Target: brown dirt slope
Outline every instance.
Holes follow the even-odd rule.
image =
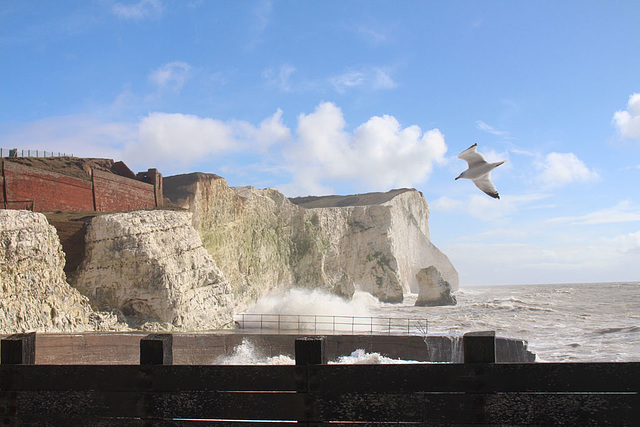
[[[66,175],[88,180],[90,179],[90,169],[96,169],[115,174],[120,175],[118,169],[114,167],[114,161],[110,159],[84,158],[72,157],[50,157],[46,158],[26,157],[19,157],[17,158],[4,158],[3,161],[10,161],[16,163]]]
[[[341,196],[337,195],[321,196],[311,196],[291,198],[289,200],[295,204],[308,209],[315,208],[340,207],[353,206],[366,206],[380,204],[384,203],[405,192],[413,190],[404,188],[402,189],[396,189],[383,193],[379,192]]]

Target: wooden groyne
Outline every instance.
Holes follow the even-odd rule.
[[[475,333],[464,336],[464,363],[371,365],[324,365],[326,344],[321,337],[300,338],[295,341],[296,366],[252,366],[172,365],[173,336],[167,335],[144,336],[139,342],[139,365],[34,365],[35,334],[8,337],[2,340],[2,363],[0,367],[0,417],[5,425],[161,426],[188,425],[257,425],[291,423],[313,426],[404,425],[636,425],[640,415],[640,363],[496,363],[495,334]]]

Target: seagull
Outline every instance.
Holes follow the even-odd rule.
[[[492,170],[507,161],[505,160],[493,163],[487,162],[485,157],[481,153],[477,152],[477,142],[462,152],[457,157],[464,160],[468,163],[468,169],[461,173],[455,180],[462,178],[471,179],[478,188],[488,195],[496,199],[500,199],[496,188],[490,178]]]

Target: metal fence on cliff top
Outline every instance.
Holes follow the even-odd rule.
[[[67,153],[39,150],[10,149],[0,148],[0,158],[7,157],[34,157],[38,158],[53,157],[73,157],[73,154],[67,154]]]

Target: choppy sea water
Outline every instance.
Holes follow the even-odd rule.
[[[498,336],[525,340],[539,362],[609,362],[640,361],[640,282],[606,283],[477,287],[464,288],[455,293],[459,304],[454,306],[418,307],[414,305],[417,295],[407,295],[402,304],[384,304],[366,292],[356,292],[352,300],[348,301],[320,290],[291,289],[283,293],[264,297],[248,310],[248,316],[269,316],[260,321],[260,329],[271,333],[280,332],[286,327],[300,328],[301,316],[308,320],[320,316],[331,321],[335,318],[348,321],[363,315],[366,325],[356,329],[356,333],[372,333],[368,325],[370,319],[382,321],[380,333],[385,333],[387,319],[391,318],[415,325],[428,324],[427,334],[461,335],[475,331],[495,331]],[[248,341],[239,346],[228,360],[217,363],[293,363],[292,359],[283,355],[269,359]],[[381,355],[356,352],[335,363],[399,363]],[[346,324],[346,330],[335,329],[332,333],[353,333],[352,325]],[[258,322],[244,322],[247,329],[256,328]],[[425,329],[421,326],[410,333],[423,334]]]
[[[428,333],[461,334],[466,332],[493,330],[500,336],[523,339],[529,343],[529,349],[537,355],[537,362],[583,362],[592,361],[607,362],[640,361],[640,282],[625,283],[607,283],[476,287],[464,288],[456,293],[458,302],[457,306],[435,307],[413,307],[416,295],[407,296],[402,304],[382,304],[372,308],[375,315],[390,317],[428,318]]]

